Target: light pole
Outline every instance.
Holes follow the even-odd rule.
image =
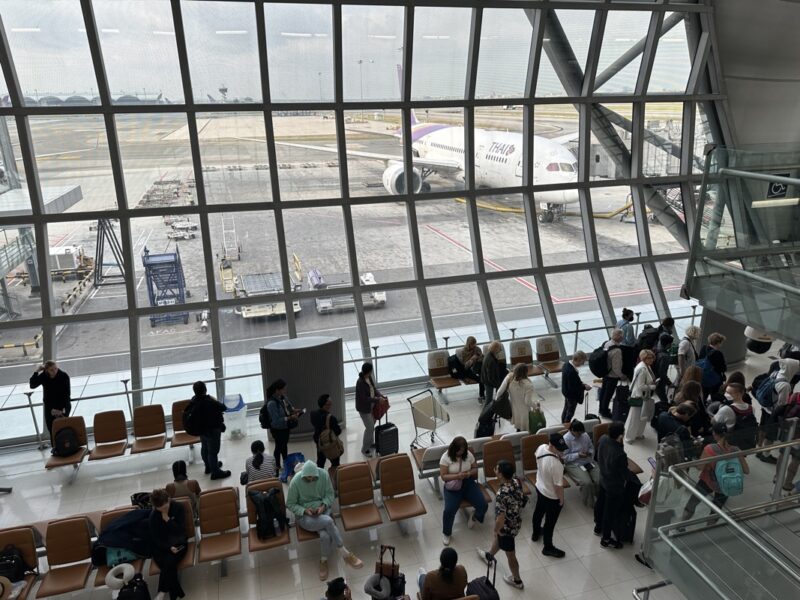
[[[360,99],[363,105],[364,96],[363,95],[363,62],[371,63],[375,63],[373,59],[358,59],[359,70],[360,80]],[[361,118],[362,124],[364,121],[364,110],[362,105],[361,110]]]
[[[318,72],[319,92],[320,101],[324,100],[323,99],[322,84],[322,71]]]

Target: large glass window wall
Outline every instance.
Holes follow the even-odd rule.
[[[481,342],[559,333],[564,353],[594,348],[626,305],[650,319],[691,316],[693,308],[677,294],[685,271],[685,209],[699,183],[702,145],[718,138],[716,75],[689,79],[698,38],[713,19],[713,6],[682,2],[679,14],[661,3],[641,3],[636,10],[553,1],[548,8],[478,8],[433,0],[425,5],[327,4],[145,0],[92,0],[90,12],[77,0],[46,2],[8,0],[0,6],[1,34],[10,52],[0,58],[0,321],[3,407],[22,403],[31,366],[50,358],[62,361],[85,396],[107,391],[116,407],[129,389],[188,383],[198,378],[252,376],[225,382],[225,392],[241,392],[249,403],[260,401],[258,348],[271,342],[313,334],[338,335],[344,340],[346,386],[362,360],[376,356],[380,384],[426,375],[428,349],[459,346],[471,334]],[[165,403],[186,395],[185,389],[133,393],[133,403]],[[34,425],[27,416],[3,434],[6,439],[30,435]]]

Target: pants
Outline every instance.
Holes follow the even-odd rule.
[[[331,511],[329,507],[324,514],[312,516],[306,515],[297,518],[297,524],[308,531],[312,531],[318,532],[320,538],[321,556],[325,561],[329,556],[332,550],[332,545],[340,549],[343,545],[343,540],[334,520],[331,516]]]
[[[650,399],[644,399],[642,407],[629,407],[629,412],[625,424],[625,442],[629,443],[633,441],[638,437],[643,436],[646,424],[651,421],[654,411],[654,400]]]
[[[572,400],[565,398],[564,408],[563,408],[561,416],[561,423],[568,423],[572,421],[575,412],[578,404],[578,400]]]
[[[627,418],[630,408],[628,404],[629,391],[629,387],[625,385],[620,385],[616,387],[613,399],[612,414],[612,419],[615,421],[625,422]]]
[[[543,540],[545,549],[553,548],[553,534],[555,526],[562,508],[558,499],[552,499],[545,496],[536,487],[537,497],[537,501],[533,516],[533,531],[534,535],[541,533]],[[544,526],[541,525],[544,518]]]
[[[359,412],[359,415],[365,428],[362,440],[362,446],[361,450],[362,454],[367,454],[375,443],[374,434],[375,421],[371,413],[363,413]]]
[[[579,484],[583,504],[589,507],[594,506],[600,479],[600,470],[597,464],[593,462],[594,466],[589,472],[585,470],[575,463],[565,465],[565,472]]]
[[[494,394],[495,389],[490,385],[484,382],[483,387],[484,390],[483,397],[484,404],[487,404],[492,401]]]
[[[154,553],[153,559],[161,570],[158,582],[158,591],[168,594],[171,600],[184,597],[185,594],[180,584],[178,574],[178,565],[186,553],[185,547],[181,552],[174,554],[170,552],[164,553]]]
[[[200,436],[201,442],[201,457],[207,473],[216,473],[220,470],[218,464],[218,457],[221,445],[221,430],[217,429]]]
[[[656,386],[655,393],[661,402],[668,403],[668,387],[666,382],[660,383]]]
[[[281,456],[285,462],[288,452],[288,445],[290,434],[290,429],[270,429],[270,435],[271,433],[275,445],[273,455],[276,462],[276,468],[279,470],[281,466]]]
[[[620,379],[609,377],[603,378],[601,387],[598,392],[599,413],[603,416],[610,414],[609,406]]]
[[[326,460],[328,460],[324,453],[318,450],[317,455],[316,463],[319,468],[324,468]],[[338,467],[340,464],[340,456],[334,459],[330,459],[331,465],[333,467]]]
[[[462,489],[458,491],[451,491],[444,488],[443,495],[444,504],[443,521],[443,534],[449,536],[452,534],[452,529],[455,517],[462,500],[466,499],[475,509],[473,517],[476,521],[482,523],[488,507],[482,492],[476,481],[470,478],[462,480]]]
[[[712,501],[714,505],[721,508],[725,504],[728,499],[728,497],[718,492],[714,492],[703,480],[698,480],[694,488],[706,496],[713,493],[713,497]],[[683,518],[690,518],[693,516],[697,506],[702,501],[697,496],[691,495],[684,510]]]
[[[47,430],[47,435],[52,445],[52,433],[53,423],[57,417],[53,416],[51,413],[52,408],[45,405],[43,407],[43,414],[45,426]],[[68,403],[64,411],[64,416],[69,416],[72,404]]]
[[[601,535],[603,540],[610,540],[613,532],[617,540],[620,536],[620,522],[624,500],[624,489],[612,490],[608,490],[599,484],[597,498],[594,511],[595,528],[601,530]]]

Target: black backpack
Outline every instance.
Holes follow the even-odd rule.
[[[592,351],[588,361],[590,370],[597,378],[603,378],[607,376],[609,372],[608,350],[604,348],[605,344],[604,344]]]
[[[151,597],[148,586],[141,573],[136,573],[132,579],[121,588],[117,597],[117,600],[151,600]]]
[[[12,544],[8,544],[0,554],[0,576],[6,577],[12,582],[18,582],[24,579],[25,572],[29,570],[25,564],[20,550]]]
[[[277,521],[280,531],[283,532],[287,526],[287,520],[285,514],[281,509],[280,503],[277,497],[278,489],[274,488],[267,491],[252,490],[247,493],[254,505],[256,510],[256,525],[257,535],[260,540],[271,538],[277,535],[275,528],[275,521]]]
[[[262,429],[271,429],[271,421],[268,409],[269,402],[274,400],[267,400],[263,405],[259,413],[259,419],[260,425]]]
[[[652,350],[658,342],[659,336],[658,330],[651,325],[648,324],[643,327],[637,338],[637,344],[640,349],[648,349]]]
[[[183,412],[183,422],[184,430],[188,435],[197,436],[203,434],[201,420],[202,416],[201,414],[202,410],[198,405],[198,401],[193,400],[188,403]]]
[[[747,450],[755,448],[758,428],[758,424],[751,407],[748,411],[741,412],[731,405],[731,408],[735,414],[736,420],[735,425],[732,431],[728,433],[728,442],[742,450]]]
[[[54,437],[53,450],[53,455],[60,457],[68,457],[73,455],[81,449],[76,431],[71,427],[66,427],[59,430]]]

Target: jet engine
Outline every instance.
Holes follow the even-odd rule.
[[[402,195],[406,193],[406,181],[403,163],[391,163],[384,172],[382,178],[385,189],[392,195]],[[413,168],[412,177],[413,189],[413,193],[418,193],[422,190],[423,182],[422,175],[420,170]]]

